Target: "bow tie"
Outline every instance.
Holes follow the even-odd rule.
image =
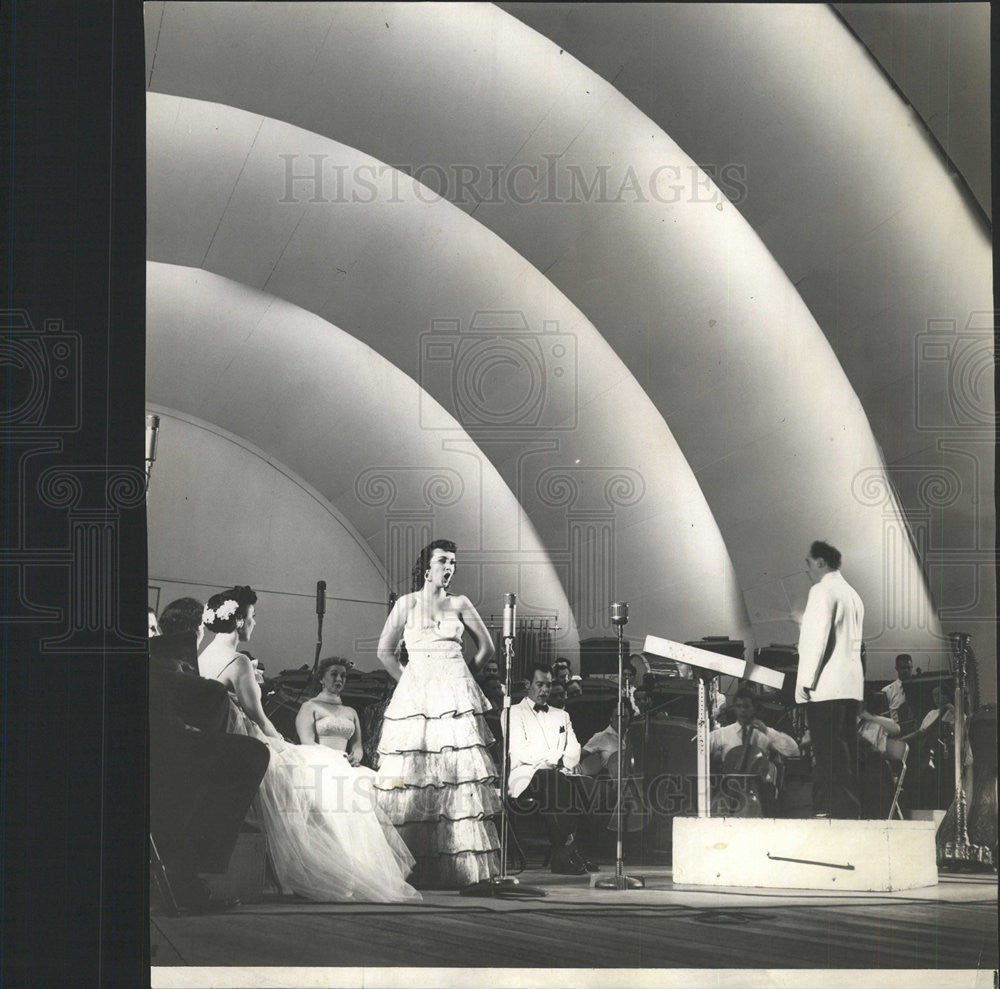
[[[548,704],[538,704],[536,703],[533,708],[535,712],[546,712],[550,709]]]

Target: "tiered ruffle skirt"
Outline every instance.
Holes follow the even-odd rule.
[[[380,764],[376,783],[378,803],[405,842],[416,862],[410,881],[421,888],[456,889],[499,873],[499,844],[494,817],[500,813],[497,770],[487,748],[494,741],[483,715],[492,708],[471,676],[459,651],[413,653],[386,711],[379,748]]]

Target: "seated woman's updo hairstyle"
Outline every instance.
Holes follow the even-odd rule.
[[[237,585],[229,590],[216,594],[209,598],[202,617],[205,628],[215,633],[230,633],[236,630],[238,622],[246,619],[248,607],[257,603],[257,595],[250,586]]]
[[[321,686],[323,677],[328,669],[335,666],[343,668],[345,677],[349,674],[350,670],[354,668],[354,663],[345,658],[338,656],[329,656],[320,660],[317,666],[315,677],[317,686]]]

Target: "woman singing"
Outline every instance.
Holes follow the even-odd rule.
[[[493,740],[483,716],[492,707],[476,683],[462,653],[462,634],[468,631],[477,649],[472,665],[477,673],[495,652],[482,618],[467,597],[448,593],[456,567],[455,543],[437,539],[422,551],[413,569],[413,592],[399,598],[385,623],[378,646],[379,660],[399,682],[386,712],[379,751],[380,767],[377,783],[379,802],[416,859],[414,883],[425,888],[458,888],[495,875],[499,869],[498,837],[491,817],[499,813],[496,767],[487,748]],[[409,657],[405,669],[395,655],[402,638]]]
[[[239,651],[239,644],[248,640],[255,626],[256,595],[250,587],[238,586],[209,599],[203,618],[205,627],[217,636],[198,658],[201,676],[219,680],[229,688],[233,710],[229,732],[252,736],[267,744],[271,758],[253,806],[267,835],[269,852],[280,887],[312,901],[396,902],[421,898],[419,893],[404,881],[413,864],[413,857],[377,807],[372,788],[373,772],[352,767],[347,751],[356,729],[356,716],[351,718],[352,732],[344,739],[345,728],[334,727],[335,713],[331,711],[330,745],[295,745],[286,741],[270,722],[262,708],[260,691],[250,659]],[[333,705],[334,690],[324,686],[323,693]]]

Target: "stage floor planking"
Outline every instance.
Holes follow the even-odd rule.
[[[650,888],[632,893],[591,890],[587,878],[556,877],[543,871],[524,873],[522,882],[546,887],[549,897],[533,901],[502,901],[459,897],[456,893],[427,893],[421,905],[315,905],[293,900],[274,900],[217,916],[169,918],[155,912],[150,919],[154,966],[353,966],[589,968],[735,968],[992,969],[997,967],[997,881],[995,876],[947,876],[933,889],[898,893],[850,894],[738,889],[699,890],[672,886],[668,868],[631,870],[647,876]]]

